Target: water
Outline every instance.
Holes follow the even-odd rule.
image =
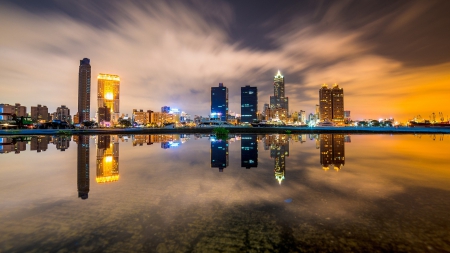
[[[450,136],[378,135],[325,135],[237,135],[228,140],[218,141],[209,136],[191,135],[121,136],[27,137],[22,139],[0,138],[0,157],[0,252],[118,252],[246,252],[359,251],[435,252],[450,251],[450,202],[450,167]]]

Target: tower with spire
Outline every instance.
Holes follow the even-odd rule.
[[[273,109],[284,109],[288,112],[289,112],[288,101],[288,97],[285,97],[285,87],[284,76],[280,73],[279,69],[278,72],[274,77],[274,84],[273,82],[274,88],[274,95],[270,97],[270,108]]]

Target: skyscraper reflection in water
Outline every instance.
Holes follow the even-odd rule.
[[[257,167],[258,165],[258,146],[257,137],[256,135],[248,134],[242,134],[241,137],[241,167],[246,167],[244,168],[249,169],[252,167]]]
[[[96,165],[97,169],[96,182],[99,183],[105,183],[114,182],[119,180],[119,144],[117,135],[99,135],[97,141],[97,154]]]
[[[77,144],[77,177],[78,197],[84,200],[88,198],[89,188],[90,188],[89,175],[89,136],[85,135],[79,136],[74,136],[74,140]]]
[[[289,156],[289,136],[282,134],[274,134],[272,135],[266,135],[265,142],[265,147],[270,147],[270,157],[274,159],[274,170],[275,178],[280,184],[285,178],[285,171],[286,169],[285,158]]]
[[[333,169],[338,171],[344,166],[345,162],[345,147],[344,143],[345,137],[343,134],[320,134],[319,138],[320,140],[320,162],[324,170]]]
[[[227,167],[229,165],[228,146],[228,140],[218,140],[215,139],[211,140],[211,168],[219,168],[219,172],[223,172],[223,169]]]

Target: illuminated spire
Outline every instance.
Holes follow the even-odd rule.
[[[283,76],[281,74],[280,70],[278,70],[277,75],[276,74],[275,78],[283,78]]]

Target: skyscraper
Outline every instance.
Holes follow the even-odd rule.
[[[343,89],[336,84],[332,88],[328,88],[327,84],[323,84],[321,89],[319,91],[319,109],[320,121],[332,121],[337,124],[340,125],[344,124],[344,96]]]
[[[284,76],[281,75],[280,71],[278,71],[277,75],[274,76],[274,84],[273,82],[274,88],[274,96],[270,96],[270,108],[273,109],[286,109],[287,112],[289,112],[288,101],[288,97],[285,97],[285,87]]]
[[[109,115],[103,111],[99,116],[98,120],[100,124],[104,124],[106,122],[113,123],[117,123],[119,118],[119,106],[120,84],[120,77],[117,75],[108,74],[104,74],[100,73],[98,76],[98,108],[104,108],[106,107],[109,111],[111,116],[109,120],[100,115]]]
[[[228,112],[228,88],[224,86],[223,87],[223,83],[219,83],[219,87],[211,87],[211,118],[213,119],[217,119],[222,121],[226,121],[227,120]]]
[[[241,122],[251,123],[252,122],[257,119],[258,98],[257,91],[257,87],[251,87],[248,85],[244,87],[241,87]]]
[[[319,109],[320,121],[331,121],[332,119],[332,99],[331,91],[326,84],[323,84],[321,89],[319,91]]]
[[[90,121],[90,98],[91,76],[91,70],[90,59],[84,57],[83,60],[80,60],[79,73],[78,96],[78,113],[79,117],[78,121],[81,123],[85,121]]]

